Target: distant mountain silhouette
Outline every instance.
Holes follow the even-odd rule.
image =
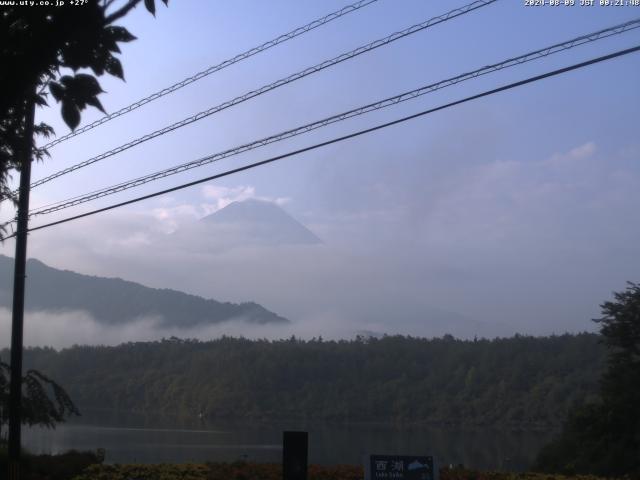
[[[318,244],[322,243],[320,239],[275,203],[261,200],[250,199],[244,201],[234,202],[212,214],[201,219],[200,226],[214,234],[237,244],[274,245]]]
[[[212,300],[174,290],[149,288],[140,284],[116,278],[108,278],[84,275],[70,271],[52,268],[35,259],[29,259],[27,263],[27,282],[26,311],[55,311],[80,310],[88,312],[100,323],[114,325],[123,324],[140,318],[153,316],[159,318],[162,325],[180,327],[214,324],[232,320],[242,320],[252,323],[262,324],[273,323],[288,323],[289,321],[253,302],[237,304]],[[12,309],[13,259],[0,254],[0,306]]]

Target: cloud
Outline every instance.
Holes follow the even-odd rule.
[[[540,164],[547,166],[559,165],[581,161],[593,157],[596,152],[596,145],[592,140],[581,145],[575,147],[566,152],[553,154],[547,159],[541,161]]]
[[[640,269],[640,225],[627,219],[635,217],[640,198],[640,177],[629,154],[608,154],[590,141],[544,157],[522,160],[524,155],[482,162],[475,159],[411,183],[400,177],[363,183],[355,202],[342,201],[325,210],[312,204],[302,206],[304,223],[323,238],[325,245],[290,248],[243,247],[224,243],[225,235],[167,235],[180,225],[193,224],[207,211],[203,206],[245,198],[265,198],[249,185],[205,188],[191,203],[182,198],[165,199],[144,211],[121,210],[31,234],[29,253],[53,266],[96,275],[117,276],[158,288],[172,288],[223,301],[255,301],[295,322],[282,336],[297,332],[327,336],[329,331],[348,336],[362,330],[431,336],[448,332],[465,336],[512,333],[560,333],[593,328],[588,319],[598,316],[598,305],[615,290],[624,288],[626,280],[635,280]],[[224,327],[245,335],[262,330],[240,324]]]
[[[37,312],[25,312],[24,329],[24,345],[29,346],[52,346],[58,348],[70,347],[75,344],[95,344],[114,345],[129,341],[138,341],[157,339],[155,331],[158,320],[153,318],[141,319],[132,323],[116,327],[111,327],[100,324],[87,312],[79,311],[51,312],[39,311]],[[11,312],[4,308],[0,308],[0,337],[3,342],[0,347],[9,347],[11,335]]]
[[[171,205],[168,201],[162,202],[167,206],[158,207],[151,210],[151,215],[160,223],[162,231],[166,233],[170,233],[176,231],[181,224],[203,217],[200,209],[194,205],[186,204]]]
[[[231,203],[237,201],[241,201],[256,197],[255,188],[250,186],[227,187],[216,185],[204,185],[202,188],[202,193],[204,197],[210,200],[214,200],[214,204],[208,204],[209,213],[212,213],[227,206]]]
[[[244,322],[241,318],[214,325],[180,328],[161,325],[160,319],[153,317],[141,318],[123,325],[114,326],[100,323],[87,312],[74,310],[53,312],[47,311],[25,312],[24,345],[32,347],[43,347],[66,348],[76,345],[116,345],[127,342],[154,341],[175,336],[181,338],[196,338],[204,341],[227,336],[276,340],[295,336],[302,339],[316,338],[321,336],[326,339],[348,339],[364,332],[380,334],[388,332],[388,326],[378,321],[354,322],[337,312],[330,309],[311,314],[291,324],[262,325]],[[8,309],[0,308],[0,348],[9,348],[11,336],[11,313]],[[404,326],[401,332],[406,334],[423,335],[423,331],[415,326]],[[454,330],[438,328],[432,331],[432,335],[441,336],[446,333],[459,333]]]
[[[579,254],[583,245],[598,237],[601,249],[608,250],[613,239],[604,238],[596,226],[621,221],[626,210],[629,214],[634,201],[640,201],[640,179],[621,165],[624,173],[610,167],[617,165],[615,159],[597,156],[595,143],[589,142],[539,161],[499,160],[467,168],[455,175],[450,188],[431,199],[431,207],[421,218],[420,234],[427,245],[470,253],[464,256],[465,262],[480,258],[489,258],[494,261],[501,256],[511,263],[515,256],[520,256],[519,262],[533,263],[539,262],[542,254],[556,258],[554,253]],[[624,230],[630,234],[638,229],[631,225],[625,225]],[[536,256],[522,257],[522,253],[527,250]]]
[[[635,280],[640,267],[640,224],[627,220],[637,216],[637,206],[640,202],[640,178],[633,150],[607,151],[590,140],[542,157],[529,157],[527,152],[517,152],[509,156],[494,156],[485,162],[472,157],[483,155],[469,149],[456,157],[441,152],[426,159],[416,157],[415,163],[424,163],[424,175],[416,175],[414,165],[393,172],[382,187],[371,181],[367,196],[361,195],[359,208],[342,212],[346,221],[341,222],[327,214],[316,228],[329,244],[341,237],[341,245],[356,245],[361,251],[376,243],[376,259],[388,256],[399,263],[414,264],[417,277],[411,279],[436,299],[433,304],[446,306],[475,319],[505,323],[520,331],[536,333],[593,328],[589,319],[598,316],[598,304],[610,296],[611,291],[624,288],[626,280]],[[409,288],[410,281],[403,282],[395,277],[388,279]],[[438,278],[428,277],[428,271],[439,271]],[[402,175],[404,171],[415,175],[415,181]]]
[[[275,203],[280,206],[289,202],[291,198],[283,197],[273,197],[258,195],[255,187],[248,185],[242,185],[231,187],[210,184],[206,184],[200,190],[200,196],[204,201],[199,201],[192,203],[179,203],[173,196],[161,199],[161,205],[151,210],[153,217],[161,223],[161,230],[166,233],[176,232],[180,226],[211,214],[227,206],[231,203],[251,199],[261,200]]]
[[[226,335],[240,336],[249,330],[248,325],[238,319],[221,324],[202,327],[180,328],[162,326],[159,318],[152,317],[142,318],[132,322],[115,326],[106,325],[96,321],[88,312],[71,310],[73,311],[54,312],[46,311],[26,312],[25,316],[24,345],[29,346],[51,346],[57,348],[65,348],[74,345],[86,345],[90,344],[115,345],[127,342],[146,341],[153,341],[171,337],[210,339]],[[0,344],[0,348],[9,348],[11,333],[11,311],[0,307],[0,337],[4,343]],[[251,325],[251,330],[258,332],[263,336],[271,338],[286,338],[288,332],[282,328],[273,328]],[[259,335],[253,338],[263,338]]]
[[[272,202],[281,205],[288,203],[290,199],[286,197],[280,197],[276,198],[265,196],[257,196],[255,187],[251,186],[246,186],[228,187],[208,184],[202,187],[202,193],[205,198],[216,201],[212,204],[201,204],[202,209],[208,214],[210,214],[225,207],[233,202],[242,201],[249,199],[254,199]]]

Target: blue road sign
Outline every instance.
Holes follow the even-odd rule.
[[[437,480],[433,457],[431,456],[409,456],[387,455],[370,455],[366,468],[367,480]]]

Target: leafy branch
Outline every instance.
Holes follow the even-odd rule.
[[[66,417],[73,415],[79,416],[80,412],[68,394],[59,384],[40,372],[32,369],[27,372],[23,379],[22,406],[22,423],[29,425],[40,425],[53,429],[57,423],[64,422]],[[9,420],[9,396],[10,384],[9,380],[11,368],[7,363],[0,361],[0,433],[2,428]]]

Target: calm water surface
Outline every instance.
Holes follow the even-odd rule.
[[[515,431],[488,429],[466,430],[457,428],[387,425],[329,424],[282,422],[264,423],[203,421],[195,419],[187,422],[164,418],[152,418],[133,415],[97,415],[93,414],[51,430],[32,428],[23,430],[23,444],[32,451],[39,453],[59,453],[70,449],[89,450],[106,448],[106,461],[110,463],[157,463],[247,460],[261,462],[281,462],[282,430],[304,430],[309,432],[309,462],[321,464],[361,464],[365,453],[404,454],[434,454],[440,464],[462,464],[472,468],[502,470],[524,470],[529,467],[537,452],[552,436],[553,432]]]

